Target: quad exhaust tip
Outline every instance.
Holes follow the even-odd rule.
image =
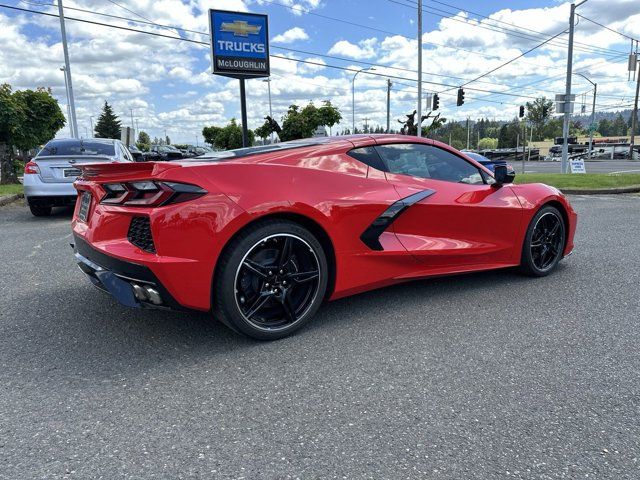
[[[163,303],[161,296],[158,290],[148,285],[142,285],[135,283],[131,283],[134,292],[134,296],[139,300],[143,302],[147,302],[151,303],[155,305],[162,305]]]

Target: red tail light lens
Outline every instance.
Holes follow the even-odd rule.
[[[30,161],[25,164],[24,173],[27,174],[39,174],[39,168],[37,164],[33,161]]]
[[[106,193],[101,200],[102,204],[129,206],[151,207],[155,207],[178,203],[191,200],[206,194],[207,191],[198,186],[194,185],[175,182],[142,181],[115,183],[101,184]]]

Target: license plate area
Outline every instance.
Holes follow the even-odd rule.
[[[78,213],[78,217],[80,221],[86,222],[88,217],[92,196],[90,192],[84,192],[80,195],[80,207]]]
[[[63,169],[63,176],[66,178],[74,178],[78,177],[81,173],[81,170],[77,168],[65,168],[67,169]]]

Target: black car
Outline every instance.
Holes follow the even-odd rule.
[[[493,172],[495,171],[495,165],[505,165],[509,173],[515,175],[515,171],[513,166],[505,161],[500,159],[496,159],[492,160],[478,153],[466,151],[462,150],[462,153],[481,164]]]
[[[154,153],[157,155],[147,155],[147,160],[161,161],[165,161],[178,160],[185,158],[184,157],[181,151],[175,147],[171,145],[152,145],[149,153]]]
[[[145,161],[144,155],[143,152],[134,145],[130,145],[126,147],[129,151],[135,162],[141,162]]]

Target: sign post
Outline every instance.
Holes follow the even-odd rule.
[[[247,147],[249,142],[247,120],[245,80],[253,78],[269,77],[270,73],[269,50],[268,15],[239,12],[235,12],[210,9],[209,14],[211,41],[212,73],[218,75],[239,79],[241,103],[241,118],[243,134],[243,147]]]

